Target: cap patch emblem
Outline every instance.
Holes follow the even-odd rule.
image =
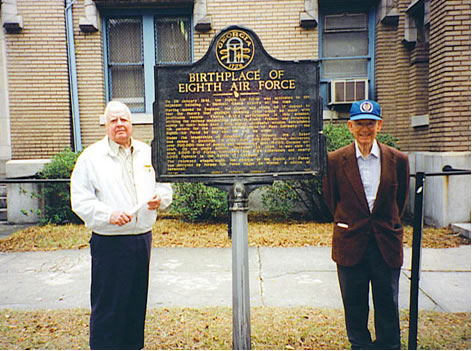
[[[371,113],[373,110],[373,106],[371,102],[365,101],[360,106],[360,111],[364,113]]]

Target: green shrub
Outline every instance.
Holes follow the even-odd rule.
[[[44,183],[42,188],[43,208],[41,212],[40,224],[45,224],[52,223],[56,224],[73,223],[82,223],[79,217],[72,211],[70,203],[70,185],[67,181],[60,183]],[[69,179],[79,155],[79,153],[73,152],[71,149],[67,148],[55,155],[52,159],[50,163],[46,164],[40,172],[38,172],[38,177],[44,179]]]
[[[348,128],[346,124],[336,125],[330,123],[323,127],[323,132],[326,137],[326,143],[327,151],[330,152],[338,149],[344,146],[349,144],[355,140]]]
[[[325,205],[322,194],[322,182],[320,178],[314,178],[307,180],[300,180],[275,182],[272,186],[265,187],[265,191],[262,197],[263,206],[269,211],[281,215],[286,218],[290,216],[296,206],[303,207],[311,219],[321,221],[331,221],[332,217],[329,210]],[[331,152],[355,141],[346,124],[336,125],[330,123],[324,126],[323,132],[326,137],[327,152]],[[398,149],[396,142],[398,139],[388,134],[379,134],[377,136],[378,141]]]
[[[397,149],[400,150],[400,148],[396,143],[399,139],[389,134],[383,134],[379,133],[376,139],[380,142],[387,145]]]
[[[267,191],[262,194],[261,198],[263,207],[269,212],[285,219],[289,218],[291,214],[293,209],[297,203],[297,195],[293,188],[294,187],[289,186],[289,182],[280,181],[276,181],[270,186],[264,187]]]
[[[202,183],[176,183],[172,185],[174,189],[173,200],[170,210],[170,213],[177,214],[187,221],[219,220],[226,216],[228,212],[227,197],[226,192],[210,186],[206,186]]]

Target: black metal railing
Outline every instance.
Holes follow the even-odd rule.
[[[44,179],[32,176],[29,177],[20,177],[4,178],[0,178],[0,184],[13,184],[17,183],[21,184],[28,183],[66,183],[70,182],[70,179]]]
[[[424,209],[423,205],[424,191],[424,184],[427,177],[459,175],[470,175],[472,170],[456,169],[448,165],[443,167],[442,172],[432,173],[418,172],[410,176],[415,178],[414,220],[413,229],[412,254],[410,285],[409,327],[408,349],[417,350],[418,316],[419,290],[421,250],[424,220]]]

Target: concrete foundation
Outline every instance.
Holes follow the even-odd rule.
[[[40,184],[23,183],[17,184],[8,183],[7,186],[7,220],[9,224],[20,224],[37,223],[40,217],[38,211],[41,207],[41,199],[36,196],[40,190]],[[41,170],[46,163],[51,162],[47,159],[38,159],[34,160],[11,160],[6,163],[6,174],[7,178],[25,177],[34,176],[37,172]]]
[[[471,219],[471,175],[451,175],[449,176],[427,176],[425,181],[424,190],[424,224],[436,227],[446,227],[453,223],[470,223]],[[434,173],[438,173],[442,172],[443,167],[447,165],[457,169],[471,169],[471,152],[413,152],[409,153],[410,167],[410,174],[416,174],[416,172]],[[415,193],[415,179],[411,177],[410,193],[408,209],[409,213],[413,214]]]

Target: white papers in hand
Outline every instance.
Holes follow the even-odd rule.
[[[147,200],[147,201],[140,203],[139,203],[130,209],[130,210],[126,212],[131,216],[135,215],[138,211],[144,208],[147,208],[147,203],[151,200]]]

